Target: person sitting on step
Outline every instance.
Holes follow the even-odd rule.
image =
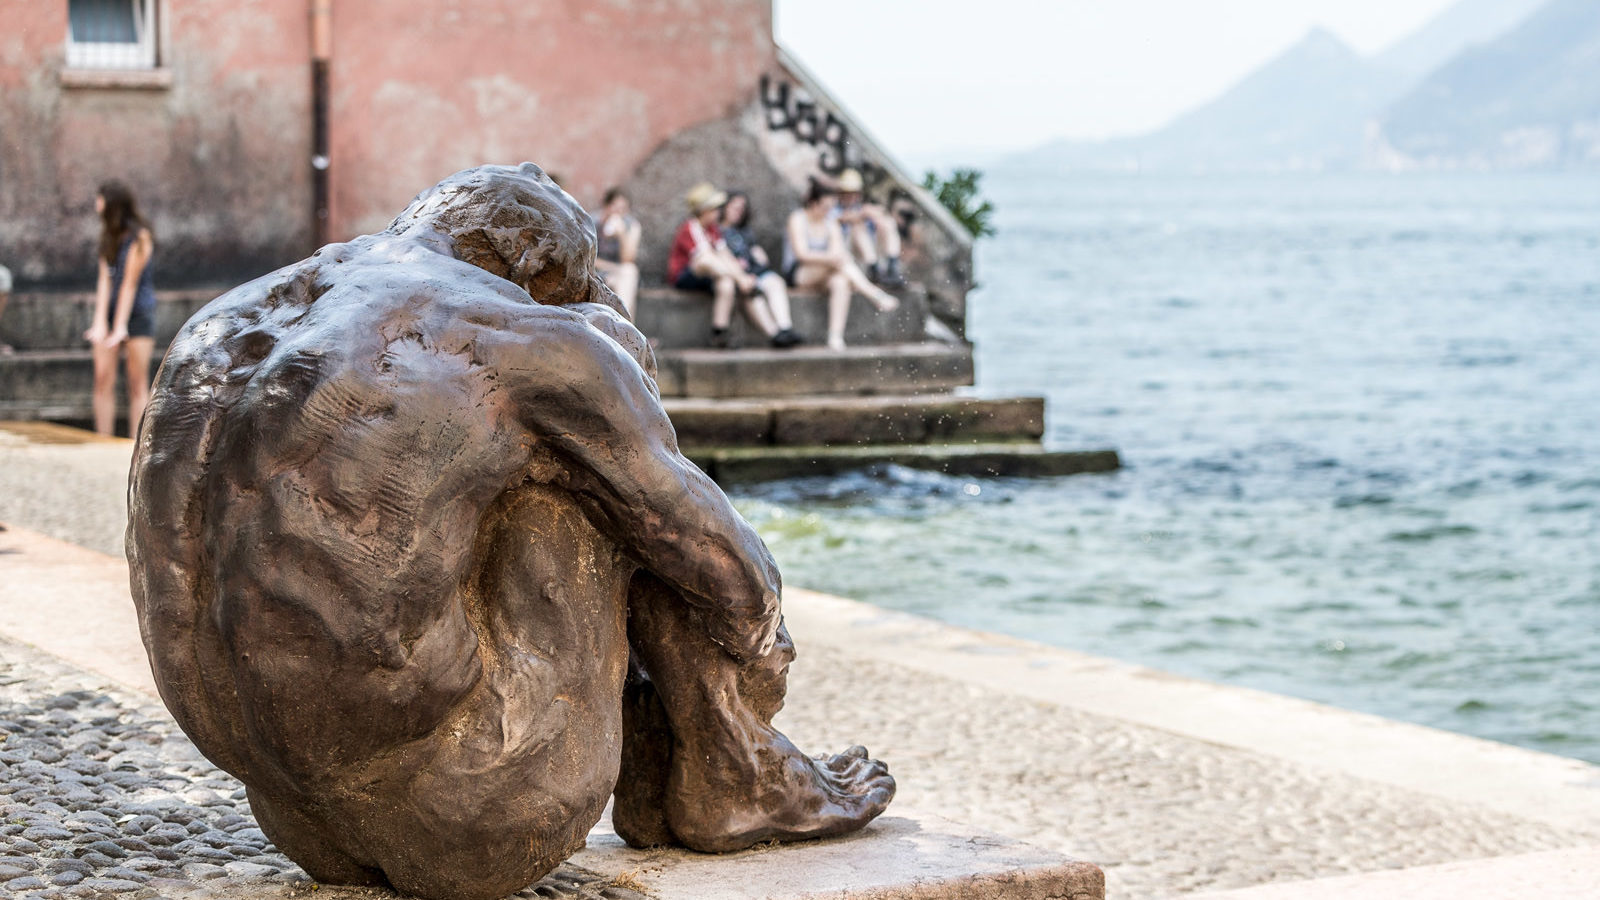
[[[631,213],[630,199],[619,186],[606,190],[601,211],[594,219],[597,242],[595,269],[622,303],[630,319],[635,317],[636,301],[640,277],[636,261],[642,233],[640,223]]]
[[[783,271],[789,284],[799,290],[825,289],[828,299],[827,347],[837,350],[845,348],[844,333],[852,295],[859,291],[882,313],[898,307],[898,300],[870,281],[856,264],[847,249],[840,225],[831,215],[837,200],[837,191],[827,184],[814,179],[811,183],[802,205],[789,216],[785,233]]]
[[[773,347],[786,348],[801,344],[802,340],[793,328],[786,282],[782,276],[771,269],[766,252],[755,240],[748,227],[751,212],[748,194],[741,191],[730,192],[722,211],[721,232],[727,246],[746,272],[756,277],[759,291],[764,301],[757,299],[746,308],[754,322],[768,335]]]
[[[901,238],[897,221],[883,206],[865,201],[863,178],[858,170],[852,168],[843,170],[838,179],[839,198],[834,215],[852,253],[874,282],[891,287],[902,287],[905,283],[900,264]]]

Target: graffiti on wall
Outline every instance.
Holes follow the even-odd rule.
[[[762,74],[759,94],[767,126],[770,131],[787,131],[798,141],[817,149],[817,167],[824,175],[837,176],[849,167],[857,170],[862,177],[866,196],[882,203],[898,215],[915,207],[914,199],[885,168],[865,156],[858,145],[852,140],[849,125],[832,111],[823,109],[802,90],[785,81]]]

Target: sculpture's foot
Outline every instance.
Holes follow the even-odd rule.
[[[868,758],[866,749],[858,746],[836,755],[814,758],[806,756],[779,732],[762,728],[763,739],[747,750],[756,767],[754,779],[740,783],[729,779],[732,773],[725,769],[709,771],[718,765],[704,754],[675,753],[666,804],[667,822],[682,845],[705,852],[728,852],[768,841],[792,841],[838,835],[858,830],[884,811],[894,794],[895,784],[884,763]]]

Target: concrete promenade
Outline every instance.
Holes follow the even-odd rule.
[[[1600,769],[1578,762],[1258,692],[1207,684],[1117,662],[954,627],[792,588],[784,607],[801,656],[791,669],[791,702],[777,722],[802,746],[818,751],[860,742],[889,762],[901,788],[891,813],[912,818],[942,818],[985,829],[1104,867],[1108,897],[1146,898],[1194,894],[1243,900],[1336,896],[1439,898],[1463,896],[1565,898],[1600,897]],[[126,594],[126,571],[120,557],[128,441],[52,442],[72,435],[38,425],[0,434],[0,572],[0,716],[54,722],[66,747],[121,744],[127,765],[93,777],[145,778],[187,800],[188,836],[144,841],[172,856],[185,843],[227,854],[210,863],[178,853],[169,860],[195,885],[293,884],[297,871],[259,841],[234,783],[198,759],[155,702]],[[41,790],[38,764],[26,770],[4,757],[16,734],[0,745],[0,813],[9,822],[20,795]],[[0,869],[11,858],[27,830],[0,827]],[[5,878],[34,878],[43,890],[55,883],[19,863],[0,882],[20,895]],[[138,868],[122,868],[119,890],[141,893]],[[639,896],[614,885],[594,896]]]

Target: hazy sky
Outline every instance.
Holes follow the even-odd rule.
[[[909,163],[955,161],[961,156],[1028,148],[1058,137],[1093,138],[1144,132],[1211,98],[1321,24],[1363,53],[1378,51],[1452,4],[1453,0],[774,0],[778,40],[800,58],[891,152]]]

